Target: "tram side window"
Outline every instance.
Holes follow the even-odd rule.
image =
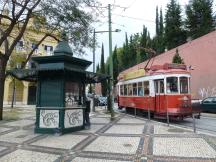
[[[180,77],[180,93],[188,93],[188,78],[186,77]]]
[[[136,96],[137,96],[137,83],[133,83],[133,95]]]
[[[144,90],[142,84],[142,82],[139,82],[138,85],[138,96],[143,96],[144,94]]]
[[[178,78],[176,77],[168,77],[167,80],[167,93],[178,93]]]
[[[120,95],[123,96],[124,94],[124,90],[123,85],[120,85]]]
[[[129,84],[128,87],[128,95],[131,96],[132,96],[133,92],[132,94],[133,90],[132,84]]]
[[[145,81],[144,84],[144,95],[149,95],[149,81]]]
[[[127,88],[128,90],[127,86],[129,85],[124,85],[124,96],[127,96]]]

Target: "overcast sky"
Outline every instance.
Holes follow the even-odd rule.
[[[108,6],[108,4],[114,5],[111,12],[112,14],[112,30],[119,29],[122,31],[118,33],[112,32],[112,44],[113,50],[116,44],[118,47],[122,47],[125,40],[125,33],[127,32],[128,36],[137,33],[141,33],[144,25],[147,27],[152,38],[155,34],[155,15],[156,6],[163,9],[163,15],[165,14],[166,6],[170,0],[99,0],[102,4],[102,6]],[[108,33],[98,33],[96,34],[98,45],[99,45],[96,49],[96,66],[100,62],[101,50],[101,44],[104,43],[105,62],[109,54],[109,46]],[[96,31],[108,31],[108,10],[104,8],[104,12],[100,16],[101,22],[94,25]],[[178,0],[178,1],[184,11],[185,6],[189,0]],[[84,58],[92,62],[92,50],[89,49],[87,57],[85,56]],[[92,66],[87,70],[92,71]],[[183,17],[185,12],[182,12]]]

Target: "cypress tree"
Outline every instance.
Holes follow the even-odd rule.
[[[172,63],[180,64],[184,64],[184,61],[182,57],[181,59],[181,56],[179,54],[178,49],[176,49],[176,53],[173,58]]]
[[[158,36],[160,32],[160,27],[159,20],[158,7],[157,5],[156,10],[156,17],[155,21],[156,25],[156,36]]]
[[[187,33],[190,38],[195,39],[210,32],[210,31],[214,30],[214,20],[212,10],[213,4],[213,0],[190,0],[189,4],[186,7],[186,23]]]
[[[102,43],[101,56],[101,60],[100,73],[105,74],[105,70],[104,55],[104,47]],[[107,82],[106,81],[102,81],[101,86],[101,92],[103,96],[106,96],[107,92]]]
[[[113,68],[114,66],[113,71],[113,77],[114,85],[118,82],[117,79],[119,72],[119,63],[117,57],[117,46],[115,46],[113,53]]]
[[[160,8],[160,13],[159,26],[159,34],[161,37],[164,33],[164,28],[163,21],[163,17],[162,8]]]
[[[149,43],[148,40],[148,34],[147,29],[144,25],[143,27],[143,31],[141,35],[140,46],[141,47],[140,52],[140,58],[139,63],[145,61],[147,58],[147,53],[141,48],[146,48],[148,43]]]
[[[99,62],[96,67],[96,73],[100,73],[100,67]]]
[[[181,10],[180,5],[175,1],[177,0],[170,0],[170,2],[171,3],[167,4],[167,11],[165,17],[165,35],[166,45],[168,49],[171,49],[176,47],[186,42],[186,33],[183,29],[183,23],[181,17]]]

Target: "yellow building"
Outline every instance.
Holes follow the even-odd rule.
[[[6,105],[11,104],[13,96],[14,96],[14,104],[19,105],[31,104],[35,104],[36,98],[36,83],[34,83],[22,81],[15,79],[14,83],[14,78],[8,76],[5,81],[4,98],[4,104]],[[36,43],[37,42],[41,40],[45,33],[42,29],[39,33],[38,31],[34,29],[32,21],[29,24],[25,33],[21,40],[17,43],[15,50],[14,50],[12,55],[7,66],[8,69],[15,68],[13,67],[20,68],[22,63],[21,59],[17,59],[20,61],[13,61],[12,59],[19,57],[27,58],[27,55],[31,49],[35,47]],[[53,54],[53,50],[57,44],[58,42],[52,38],[51,37],[47,37],[39,46],[35,51],[33,55],[34,56],[52,55]],[[27,69],[33,66],[34,66],[30,60],[26,66]],[[10,61],[15,62],[15,66],[11,67],[10,65]]]

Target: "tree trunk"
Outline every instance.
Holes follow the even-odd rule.
[[[0,60],[0,120],[4,119],[3,118],[3,106],[4,92],[5,77],[6,62],[3,58],[1,59]]]

